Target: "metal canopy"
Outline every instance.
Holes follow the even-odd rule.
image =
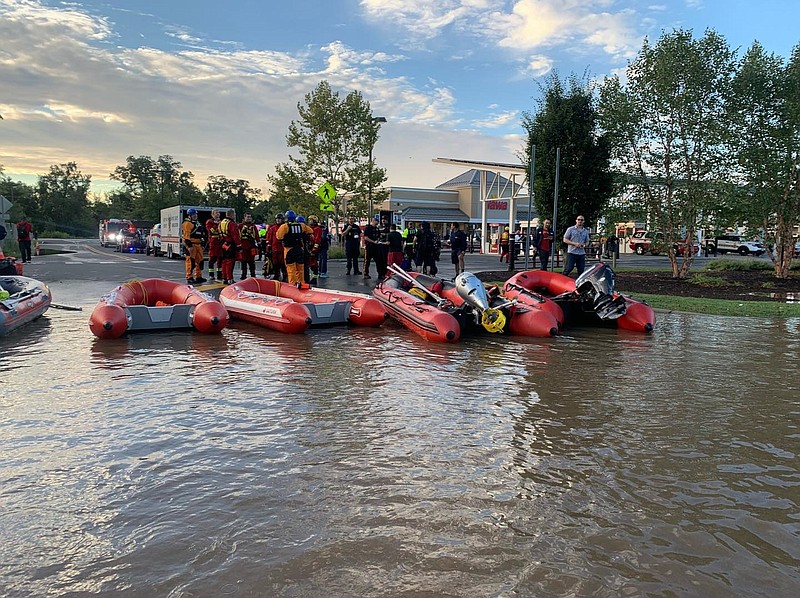
[[[496,171],[527,175],[527,170],[525,165],[495,162],[490,162],[444,158],[434,158],[432,162],[447,164],[457,166],[463,166],[480,170],[497,172]]]
[[[488,227],[486,207],[490,191],[487,187],[487,172],[496,172],[495,180],[499,181],[501,173],[509,173],[512,187],[509,199],[509,227],[513,231],[515,227],[515,220],[517,215],[516,202],[516,177],[520,175],[527,176],[528,172],[524,165],[506,163],[466,160],[447,158],[434,158],[432,162],[476,169],[480,175],[480,199],[482,208],[481,223],[481,237],[484,253],[488,253],[491,241],[488,237]]]

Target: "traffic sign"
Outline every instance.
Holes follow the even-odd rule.
[[[324,204],[330,204],[332,200],[337,196],[337,192],[331,183],[326,182],[317,189],[316,194],[320,197]]]
[[[320,203],[319,207],[321,211],[327,211],[331,212],[335,211],[335,208],[333,204],[329,203]]]

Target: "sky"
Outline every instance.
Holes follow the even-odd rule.
[[[768,51],[788,58],[800,39],[797,27],[800,4],[794,0],[405,0],[97,0],[62,2],[51,0],[0,0],[0,163],[9,177],[31,184],[52,165],[75,161],[81,172],[92,176],[94,191],[104,192],[116,185],[108,175],[131,156],[172,156],[195,175],[195,183],[203,189],[208,175],[245,179],[269,196],[268,175],[293,152],[286,144],[287,127],[298,118],[297,105],[324,79],[342,96],[357,89],[376,115],[387,118],[374,148],[375,164],[386,169],[390,186],[431,188],[461,173],[463,168],[431,162],[435,157],[515,163],[524,146],[522,112],[535,111],[542,84],[554,70],[563,78],[573,73],[598,80],[623,71],[647,37],[652,41],[674,28],[691,29],[700,37],[710,27],[742,52],[757,39]]]

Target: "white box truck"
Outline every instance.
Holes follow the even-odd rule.
[[[165,254],[168,258],[181,257],[183,253],[182,224],[186,217],[186,212],[191,208],[197,209],[198,214],[198,222],[204,224],[211,216],[212,210],[220,210],[220,218],[224,218],[226,211],[230,208],[224,207],[218,207],[183,205],[179,205],[161,209],[161,240],[160,253]]]

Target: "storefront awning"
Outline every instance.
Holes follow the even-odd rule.
[[[469,217],[459,209],[455,208],[429,208],[411,207],[401,211],[402,219],[405,221],[419,222],[424,221],[441,223],[444,222],[454,222],[465,223],[470,221]]]

